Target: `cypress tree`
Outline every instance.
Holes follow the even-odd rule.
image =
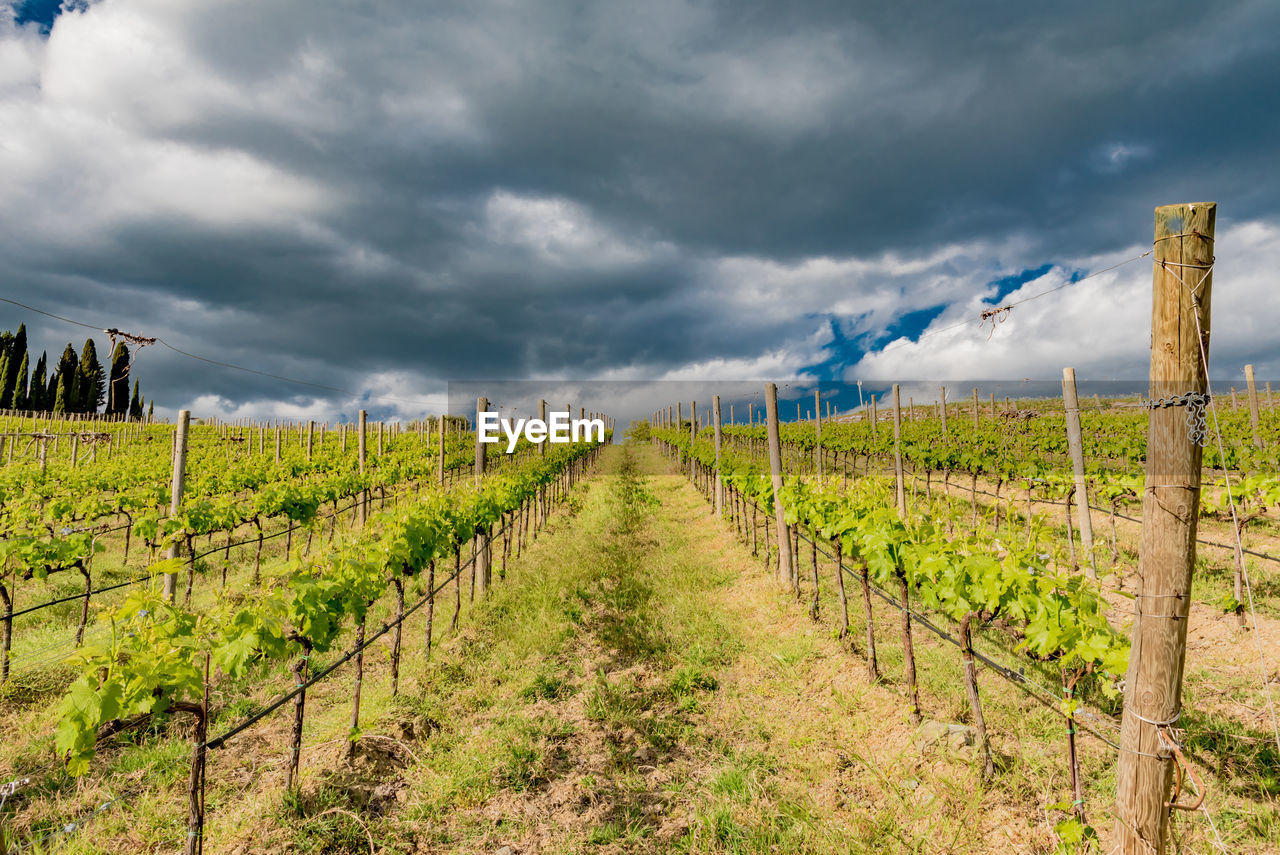
[[[14,394],[14,388],[10,384],[8,380],[9,374],[9,354],[6,352],[0,352],[0,409],[8,409],[12,401]]]
[[[0,381],[3,385],[3,394],[0,394],[0,408],[8,408],[14,406],[13,402],[19,382],[18,373],[19,366],[27,355],[27,331],[23,322],[12,339],[6,351],[9,357],[7,371],[0,377]]]
[[[50,369],[44,393],[43,410],[48,411],[52,411],[54,403],[57,398],[59,382],[58,374],[55,366]]]
[[[78,411],[79,393],[77,381],[79,362],[77,355],[72,345],[68,343],[60,359],[51,381],[56,384],[53,391],[54,413],[70,413]]]
[[[128,384],[129,352],[125,342],[118,342],[112,354],[107,394],[107,407],[106,412],[110,414],[125,414],[129,408],[128,394],[129,390]]]
[[[44,411],[47,407],[45,391],[47,383],[46,374],[47,353],[42,353],[31,376],[28,392],[27,408],[36,411]]]
[[[18,410],[29,409],[29,402],[27,393],[29,369],[29,353],[23,352],[17,375],[17,383],[11,408]]]
[[[146,413],[148,422],[152,421],[154,410],[154,401],[150,401],[147,406],[147,413]],[[139,403],[141,404],[141,400]]]
[[[85,340],[77,370],[77,412],[88,413],[95,413],[104,401],[105,381],[103,368],[97,357],[95,344],[92,338]]]
[[[135,379],[133,387],[132,399],[128,408],[128,412],[130,420],[140,420],[143,414],[143,404],[141,399],[139,382]]]

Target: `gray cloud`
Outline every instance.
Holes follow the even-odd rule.
[[[852,335],[884,330],[899,313],[943,305],[960,312],[997,277],[1045,263],[1097,258],[1143,242],[1155,203],[1216,198],[1225,225],[1278,220],[1271,181],[1280,115],[1264,109],[1279,82],[1269,35],[1280,25],[1280,8],[1268,2],[1163,5],[1159,15],[1134,4],[1031,6],[1010,3],[921,10],[902,4],[491,4],[158,3],[110,0],[59,17],[48,36],[0,22],[0,253],[11,291],[52,310],[157,335],[198,353],[330,385],[419,399],[442,395],[445,377],[677,375],[690,366],[796,371],[821,358],[822,333],[832,316]],[[170,407],[200,400],[228,411],[265,412],[279,399],[320,413],[351,408],[351,400],[200,364],[158,350],[139,366],[149,392]],[[51,351],[79,333],[39,323],[39,336]],[[3,309],[3,326],[28,318]]]

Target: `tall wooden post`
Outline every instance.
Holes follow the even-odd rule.
[[[713,418],[715,465],[715,507],[717,519],[723,517],[724,494],[723,487],[720,478],[722,440],[722,417],[720,397],[716,394],[713,398]]]
[[[173,444],[170,517],[177,517],[181,510],[185,479],[185,467],[187,452],[187,444],[190,421],[190,410],[181,410],[178,415]],[[165,573],[163,581],[163,594],[171,604],[176,601],[177,573]],[[167,557],[171,559],[178,556],[178,546],[175,541],[169,546]]]
[[[696,439],[698,428],[698,418],[696,401],[691,401],[690,447],[690,453],[688,462],[689,466],[689,476],[692,480],[695,476],[695,460],[693,454],[693,444]]]
[[[979,413],[978,390],[975,386],[973,390],[972,410],[973,424],[975,431],[979,426]]]
[[[281,457],[281,433],[279,420],[277,419],[274,426],[275,451],[274,456],[275,463],[280,463]]]
[[[538,406],[538,419],[545,424],[547,415],[547,405],[545,399],[540,399]],[[540,456],[545,456],[547,442],[538,443],[538,452]]]
[[[906,519],[906,508],[903,463],[900,442],[901,417],[900,404],[900,389],[899,384],[894,384],[892,388],[893,398],[894,444],[894,460],[896,484],[896,496],[897,506],[900,517]]]
[[[990,416],[992,421],[995,421],[997,416],[996,403],[994,392],[990,392]]]
[[[821,479],[823,462],[822,457],[821,432],[822,418],[820,391],[815,389],[814,395],[815,429],[815,473]]]
[[[362,476],[366,472],[366,442],[367,412],[363,409],[358,412],[358,459],[359,471]],[[362,524],[367,520],[369,497],[369,491],[365,488],[361,493],[359,504],[359,519]]]
[[[768,383],[766,387],[766,399],[767,441],[778,538],[778,580],[780,585],[790,587],[792,571],[791,547],[784,510],[780,498],[780,493],[783,485],[776,383]]]
[[[1118,770],[1115,837],[1122,855],[1165,853],[1169,824],[1169,798],[1175,763],[1160,736],[1161,723],[1175,723],[1180,713],[1188,616],[1191,602],[1203,448],[1188,435],[1186,403],[1150,409],[1146,479],[1143,495],[1141,547],[1130,660],[1126,681]],[[1162,206],[1155,210],[1155,226],[1150,398],[1160,400],[1183,394],[1203,395],[1207,390],[1205,365],[1209,346],[1213,248],[1216,202]]]
[[[307,429],[306,440],[306,459],[309,463],[312,458],[314,435],[314,428],[315,424],[314,420],[309,420]]]
[[[945,386],[940,386],[941,420],[942,433],[945,435],[947,432],[947,414],[946,391]]]
[[[474,573],[477,593],[480,597],[484,597],[490,584],[490,541],[487,531],[477,533]],[[488,399],[482,396],[477,399],[476,412],[476,434],[474,468],[475,482],[478,491],[481,487],[486,467],[486,446],[480,442],[480,424],[481,414],[488,411]]]
[[[1253,364],[1247,364],[1244,370],[1246,379],[1249,402],[1253,439],[1255,447],[1262,448],[1263,444],[1260,434],[1259,425],[1259,405],[1254,373]]]
[[[437,444],[438,448],[437,453],[437,478],[438,484],[443,485],[445,480],[445,449],[446,427],[446,415],[442,412],[438,418]]]
[[[1089,579],[1097,581],[1096,562],[1093,551],[1093,540],[1082,444],[1082,435],[1074,367],[1063,367],[1063,395],[1069,451],[1072,463],[1079,524],[1083,550],[1087,558],[1086,574]]]
[[[877,425],[878,421],[877,404],[877,396],[873,394],[871,397],[870,408],[870,425],[872,438],[875,439],[877,435]]]

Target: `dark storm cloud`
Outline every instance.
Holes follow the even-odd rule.
[[[1118,251],[1147,239],[1154,203],[1215,197],[1226,223],[1277,219],[1272,172],[1280,114],[1264,109],[1279,83],[1270,36],[1280,29],[1280,8],[1273,3],[1141,4],[742,4],[436,4],[188,3],[176,8],[108,0],[56,19],[46,46],[29,27],[3,36],[31,65],[0,82],[4,118],[25,128],[0,156],[12,187],[0,190],[0,252],[13,287],[41,306],[157,333],[198,353],[339,387],[365,389],[371,376],[400,371],[412,378],[396,395],[436,377],[591,376],[633,370],[656,375],[717,358],[739,366],[765,365],[761,355],[785,348],[792,368],[821,360],[822,331],[834,320],[849,339],[889,327],[897,314],[952,304],[997,278],[1051,262]],[[176,404],[210,393],[234,402],[326,395],[191,362],[148,351],[150,393]],[[804,266],[817,258],[869,264],[813,274],[823,284],[805,291]],[[971,249],[925,263],[945,246]]]

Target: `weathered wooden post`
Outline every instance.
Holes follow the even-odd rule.
[[[947,432],[947,414],[946,391],[945,386],[940,386],[941,420],[942,433],[945,435]]]
[[[1247,384],[1253,440],[1255,447],[1262,448],[1263,444],[1260,434],[1259,425],[1259,404],[1254,374],[1253,364],[1247,364],[1244,370]]]
[[[698,417],[696,401],[691,401],[691,408],[690,437],[689,472],[689,476],[691,480],[695,478],[695,462],[693,445],[696,440],[698,429]]]
[[[720,397],[716,394],[713,398],[713,425],[714,435],[715,469],[714,477],[715,481],[715,511],[718,519],[723,517],[724,505],[724,490],[720,479],[722,440],[722,415]]]
[[[1146,482],[1143,493],[1141,546],[1131,652],[1126,681],[1118,770],[1115,835],[1121,855],[1147,855],[1165,852],[1169,825],[1169,798],[1175,761],[1169,754],[1167,728],[1175,725],[1181,713],[1181,693],[1195,557],[1204,427],[1189,431],[1187,413],[1201,419],[1206,402],[1213,251],[1216,202],[1160,206],[1155,212],[1151,377]]]
[[[815,473],[821,479],[823,462],[822,458],[821,429],[822,420],[820,391],[816,388],[814,392],[815,432]]]
[[[777,399],[777,385],[769,382],[766,386],[766,404],[767,438],[776,523],[778,533],[778,584],[791,587],[792,571],[791,546],[783,506],[780,499],[780,494],[783,484]]]
[[[477,594],[483,598],[486,594],[490,584],[491,562],[490,539],[487,530],[476,533],[476,556],[474,570]],[[486,467],[486,445],[482,443],[480,427],[482,414],[488,412],[488,399],[482,396],[477,399],[476,412],[476,434],[474,468],[475,484],[478,491],[481,487]]]
[[[358,457],[359,473],[364,476],[366,468],[366,442],[367,412],[362,409],[358,413]],[[362,524],[367,521],[369,498],[369,492],[366,488],[361,491],[359,502],[359,519]]]
[[[892,388],[893,398],[894,446],[894,461],[896,484],[896,496],[897,508],[900,516],[905,519],[907,514],[903,468],[900,440],[901,419],[900,404],[900,389],[899,384],[894,384]]]
[[[188,432],[190,423],[190,410],[181,410],[178,415],[173,444],[170,517],[177,517],[181,511],[183,490],[184,490]],[[166,599],[172,604],[176,599],[177,573],[164,573],[163,592]],[[171,559],[177,557],[179,548],[175,539],[168,548],[167,557]]]
[[[976,387],[973,389],[972,408],[973,425],[975,430],[977,430],[979,426],[979,413],[978,390]]]
[[[1087,558],[1086,574],[1089,579],[1096,581],[1097,577],[1096,562],[1093,551],[1093,540],[1082,444],[1082,435],[1074,367],[1064,367],[1062,384],[1069,450],[1072,463],[1080,531],[1083,550]]]

